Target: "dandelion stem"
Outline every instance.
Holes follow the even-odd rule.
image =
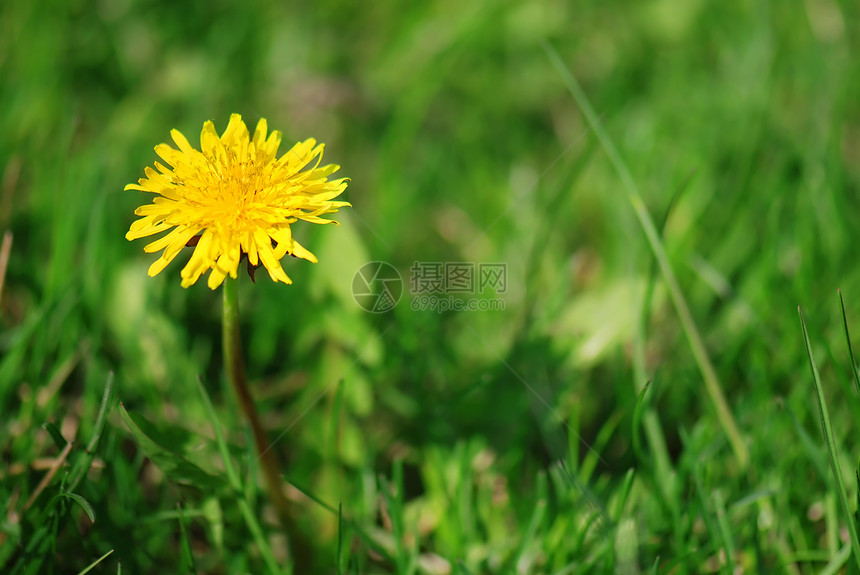
[[[293,531],[289,503],[284,494],[281,480],[279,476],[276,452],[270,447],[265,430],[260,421],[246,378],[242,353],[239,326],[238,281],[228,277],[223,285],[223,341],[224,361],[228,379],[245,418],[251,426],[254,437],[256,452],[261,465],[270,499],[276,510],[280,521],[288,532]]]

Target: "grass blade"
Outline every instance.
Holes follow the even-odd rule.
[[[855,387],[855,391],[860,392],[860,377],[858,376],[857,365],[850,337],[846,313],[843,299],[841,289],[837,289],[839,297],[841,310],[847,345],[851,362],[851,371]]]
[[[632,489],[635,472],[635,468],[630,468],[626,474],[624,481],[620,489],[617,493],[618,497],[615,504],[614,514],[615,516],[613,524],[617,526],[624,516],[624,512]]]
[[[815,362],[804,318],[800,307],[798,305],[798,312],[805,344],[812,373],[814,386],[818,403],[823,435],[827,445],[832,471],[836,485],[836,490],[846,516],[850,539],[856,564],[860,569],[860,542],[854,517],[849,506],[848,497],[838,458],[836,443],[833,433],[825,398],[818,371]]]
[[[530,519],[516,552],[509,563],[516,568],[527,550],[535,538],[539,528],[543,521],[546,512],[547,502],[545,495],[547,491],[547,482],[545,473],[542,472],[537,475],[537,482],[538,486],[535,490],[539,493],[539,498],[536,502]]]
[[[715,513],[711,512],[708,498],[704,486],[702,478],[702,472],[703,462],[700,460],[694,463],[692,469],[692,474],[693,483],[701,508],[701,514],[709,536],[711,551],[716,552],[722,549],[726,552],[727,556],[730,548],[726,541],[723,537],[724,533],[720,529]]]
[[[89,572],[94,568],[106,558],[113,553],[114,549],[111,549],[101,557],[97,559],[83,570],[77,575],[84,575]]]
[[[337,524],[338,528],[337,543],[337,553],[336,557],[337,565],[337,575],[343,575],[343,528],[342,505],[342,501],[338,506],[338,513]]]
[[[70,478],[66,487],[69,492],[75,490],[78,484],[91,467],[96,455],[107,421],[107,417],[113,404],[114,396],[114,383],[115,377],[113,371],[109,372],[106,380],[105,389],[99,411],[96,418],[93,434],[86,448],[85,456],[79,459],[73,467],[70,473]]]
[[[3,236],[2,245],[0,245],[0,296],[2,296],[3,288],[5,281],[6,270],[9,262],[12,244],[12,234],[10,231],[6,231]]]
[[[190,540],[187,529],[183,509],[181,504],[177,504],[178,518],[180,529],[180,563],[182,572],[195,574],[197,572]]]
[[[727,403],[715,370],[708,355],[702,338],[696,325],[669,260],[658,231],[647,209],[637,186],[624,162],[607,133],[603,128],[587,97],[556,51],[546,43],[544,49],[592,128],[620,177],[628,198],[632,206],[660,269],[679,318],[704,381],[707,393],[716,410],[721,425],[728,439],[740,467],[745,470],[749,462],[749,452]]]
[[[395,559],[391,549],[386,548],[355,520],[351,519],[349,516],[345,517],[341,516],[341,520],[386,561],[394,563]],[[318,497],[318,496],[308,489],[297,483],[289,481],[290,485],[326,510],[333,514],[337,514],[338,510]]]
[[[820,575],[834,575],[840,573],[851,554],[851,544],[842,547],[838,553],[833,556],[825,567],[820,573]]]
[[[735,547],[732,535],[732,531],[726,516],[726,510],[724,498],[719,490],[714,490],[711,497],[714,507],[717,525],[724,545],[726,560],[726,570],[730,573],[735,573],[734,555],[735,557]]]
[[[76,502],[88,517],[91,523],[95,523],[95,512],[91,504],[83,497],[75,493],[67,492],[60,492],[53,498],[56,500],[66,497]]]
[[[634,452],[641,462],[649,461],[642,448],[640,425],[642,412],[645,405],[645,396],[650,386],[651,381],[647,381],[640,391],[638,396],[636,405],[634,410],[632,426],[632,444]]]
[[[285,572],[278,565],[258,520],[246,499],[241,495],[242,487],[238,472],[234,466],[230,455],[229,448],[223,436],[218,418],[202,380],[198,378],[198,388],[215,435],[216,443],[222,458],[229,483],[234,493],[237,503],[251,534],[270,573],[279,574]]]
[[[62,451],[66,446],[68,442],[66,441],[58,427],[52,422],[46,422],[42,427],[48,432],[52,439],[56,448]]]

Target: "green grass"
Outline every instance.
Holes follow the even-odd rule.
[[[7,0],[0,5],[0,233],[12,236],[0,312],[0,573],[152,573],[477,574],[859,572],[857,527],[860,400],[850,336],[860,326],[860,106],[860,10],[850,2],[811,0],[781,6],[744,2],[556,2],[304,3],[100,2]],[[267,499],[253,444],[224,380],[220,342],[220,295],[201,285],[181,289],[178,262],[150,279],[142,242],[123,239],[144,194],[122,190],[156,160],[152,148],[177,128],[193,142],[205,119],[222,130],[232,112],[284,131],[285,144],[315,136],[351,181],[339,227],[295,225],[294,234],[321,262],[285,261],[294,285],[241,281],[242,333],[250,379],[306,543],[307,564],[295,569],[286,557],[286,538]],[[501,311],[415,312],[408,279],[415,262],[506,263],[508,286]],[[406,280],[404,297],[393,311],[370,315],[351,295],[354,272],[372,260],[390,262]]]

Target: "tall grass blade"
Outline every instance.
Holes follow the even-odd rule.
[[[257,518],[246,499],[242,495],[242,487],[239,474],[233,464],[228,446],[224,438],[216,412],[202,380],[198,377],[198,389],[216,438],[216,443],[223,461],[228,481],[233,492],[237,504],[253,539],[256,544],[269,572],[273,574],[279,574],[284,572],[277,562]]]
[[[698,496],[701,509],[701,514],[707,530],[710,542],[710,545],[714,552],[723,549],[728,554],[730,547],[724,537],[724,532],[720,530],[720,527],[716,517],[716,513],[712,513],[702,479],[702,470],[703,464],[700,459],[694,463],[692,467],[692,477],[695,490]]]
[[[740,467],[745,470],[749,462],[749,452],[728,405],[715,370],[708,355],[702,338],[699,332],[669,260],[658,231],[646,207],[638,188],[627,167],[607,133],[603,128],[587,97],[556,51],[549,44],[544,44],[544,49],[592,128],[620,177],[628,199],[632,206],[657,262],[703,378],[708,395],[716,410],[721,425],[728,439]]]
[[[337,523],[338,527],[337,542],[337,553],[336,557],[337,565],[336,567],[337,571],[337,575],[343,575],[343,528],[342,505],[342,501],[338,506],[338,512]]]
[[[646,455],[642,449],[641,433],[640,429],[642,412],[645,405],[645,396],[650,386],[651,381],[647,381],[640,391],[638,396],[636,405],[634,410],[632,426],[632,446],[635,454],[640,461],[648,461]]]
[[[180,568],[183,572],[193,574],[197,572],[192,548],[186,525],[186,520],[181,503],[177,504],[178,518],[180,529]]]
[[[106,380],[105,389],[102,400],[96,420],[92,437],[87,445],[84,457],[79,458],[72,468],[66,488],[66,490],[71,491],[75,490],[78,484],[91,467],[95,458],[107,421],[107,417],[114,401],[114,383],[115,377],[113,371],[109,372]]]
[[[822,426],[822,430],[827,447],[837,492],[845,514],[855,561],[860,569],[860,541],[854,516],[849,507],[848,496],[839,462],[836,444],[823,390],[811,347],[807,329],[801,309],[798,305],[798,311],[811,371],[819,408],[819,414]]]
[[[644,402],[645,391],[651,387],[654,375],[647,372],[646,352],[647,344],[647,329],[650,322],[652,303],[659,276],[659,269],[653,256],[649,262],[646,287],[637,321],[636,334],[633,341],[633,358],[634,388],[639,395],[634,420],[634,449],[643,462],[651,460],[645,458],[641,449],[640,426],[637,419],[644,415],[644,428],[651,451],[650,456],[653,460],[653,470],[654,480],[665,503],[675,518],[673,525],[680,525],[680,512],[676,490],[675,476],[665,437],[656,410]],[[661,237],[664,236],[667,223],[674,207],[687,190],[696,172],[692,171],[674,191],[663,213],[659,228]],[[650,395],[657,394],[655,388]]]
[[[850,336],[843,298],[841,289],[838,289],[840,304],[847,345],[851,362],[851,371],[855,387],[855,391],[860,392],[860,376],[858,376],[857,363],[856,363]]]
[[[545,473],[542,472],[537,475],[537,482],[538,486],[535,490],[540,494],[538,500],[535,505],[529,522],[523,534],[522,539],[511,561],[511,565],[516,568],[530,545],[535,539],[539,528],[544,518],[547,506],[547,499],[541,494],[545,494],[547,490],[547,481]]]
[[[735,573],[734,555],[735,557],[735,547],[732,535],[732,530],[727,519],[724,499],[719,490],[713,490],[711,498],[713,502],[716,518],[717,525],[721,535],[721,538],[725,545],[726,565],[727,572],[731,573]]]

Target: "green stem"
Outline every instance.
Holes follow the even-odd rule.
[[[266,432],[260,421],[253,398],[249,389],[244,367],[239,326],[238,281],[227,277],[223,286],[223,341],[224,361],[228,379],[244,416],[252,428],[257,456],[260,462],[270,499],[276,510],[281,523],[288,531],[292,531],[292,522],[289,503],[284,494],[278,470],[276,451],[270,448]]]

